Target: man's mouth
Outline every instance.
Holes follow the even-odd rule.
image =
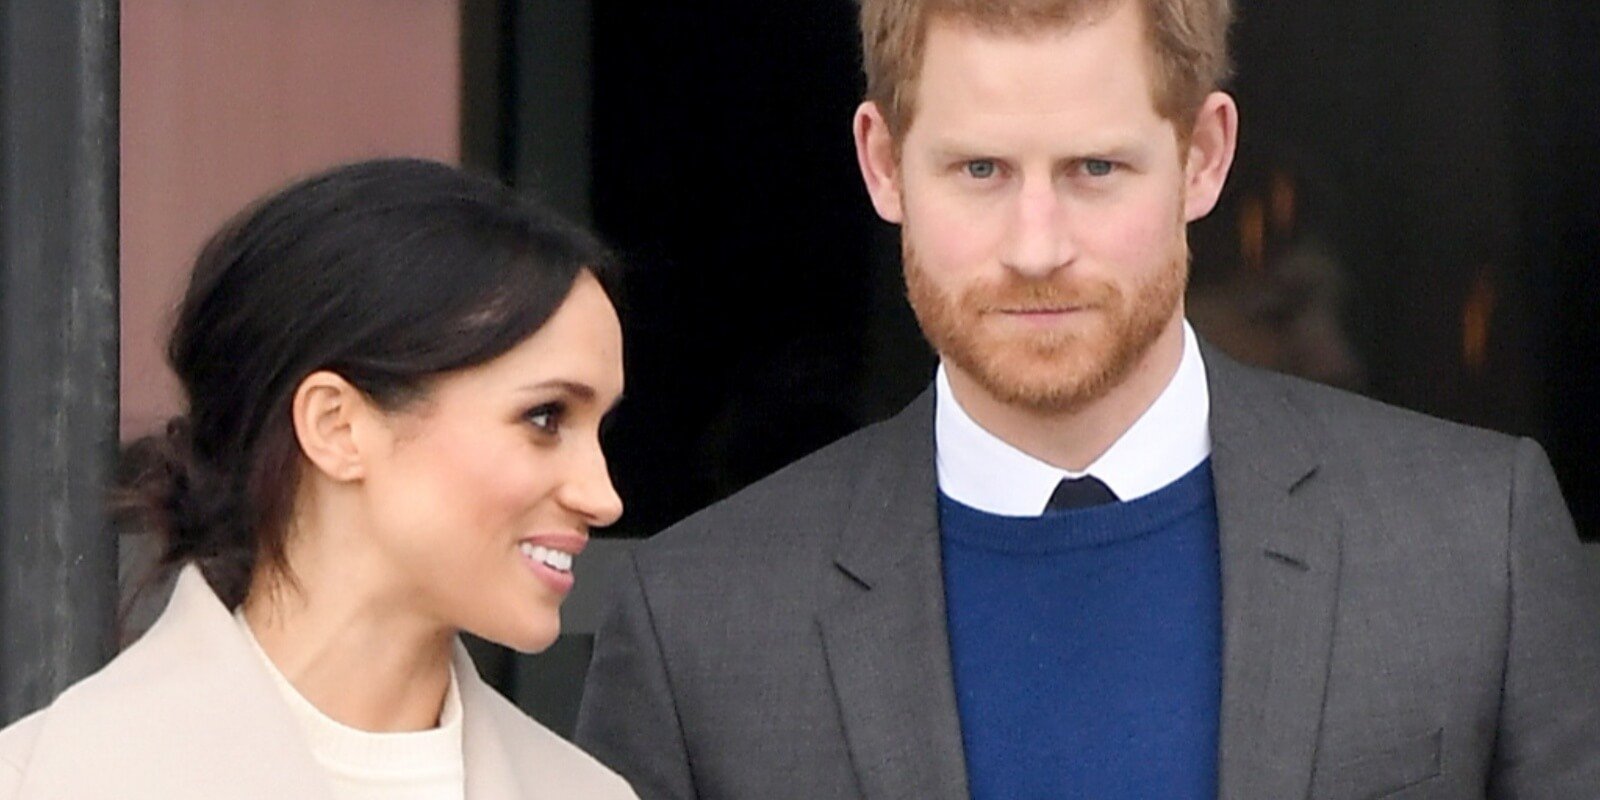
[[[1004,308],[998,309],[998,313],[1013,316],[1047,316],[1081,312],[1087,310],[1088,306],[1078,306],[1066,305],[1064,306],[1015,308]]]

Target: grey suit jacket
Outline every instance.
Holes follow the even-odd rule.
[[[1224,651],[1218,797],[1254,800],[1373,798],[1600,798],[1600,562],[1578,541],[1546,459],[1536,444],[1424,417],[1305,382],[1247,368],[1206,350],[1223,578]],[[935,502],[931,394],[925,394],[897,417],[848,437],[640,545],[600,631],[579,721],[577,742],[629,779],[642,798],[952,800],[968,796],[949,656]]]

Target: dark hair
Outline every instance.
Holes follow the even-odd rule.
[[[442,164],[408,158],[353,163],[300,181],[249,207],[210,238],[198,258],[168,346],[168,357],[187,395],[187,414],[170,421],[165,432],[128,445],[120,478],[119,520],[164,535],[159,573],[193,561],[230,609],[243,601],[258,563],[283,570],[288,522],[300,478],[300,450],[291,419],[293,395],[304,378],[319,370],[333,370],[384,408],[397,409],[424,396],[429,378],[492,360],[535,333],[564,301],[581,271],[591,272],[614,299],[614,266],[606,250],[589,234],[500,184]]]

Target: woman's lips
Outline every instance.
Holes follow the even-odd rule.
[[[544,583],[559,594],[564,595],[569,592],[574,584],[573,568],[574,560],[587,544],[587,537],[580,534],[557,533],[532,536],[519,541],[517,549],[525,564]]]

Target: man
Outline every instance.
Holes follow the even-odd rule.
[[[1227,0],[862,0],[868,95],[854,122],[860,167],[877,212],[901,226],[907,290],[923,330],[942,358],[935,386],[895,418],[840,441],[638,547],[598,639],[577,739],[627,777],[643,798],[1521,798],[1600,798],[1600,569],[1578,541],[1543,453],[1532,442],[1461,427],[1234,363],[1199,342],[1183,320],[1187,224],[1212,210],[1232,162],[1239,118],[1232,98],[1216,90],[1226,70]]]

